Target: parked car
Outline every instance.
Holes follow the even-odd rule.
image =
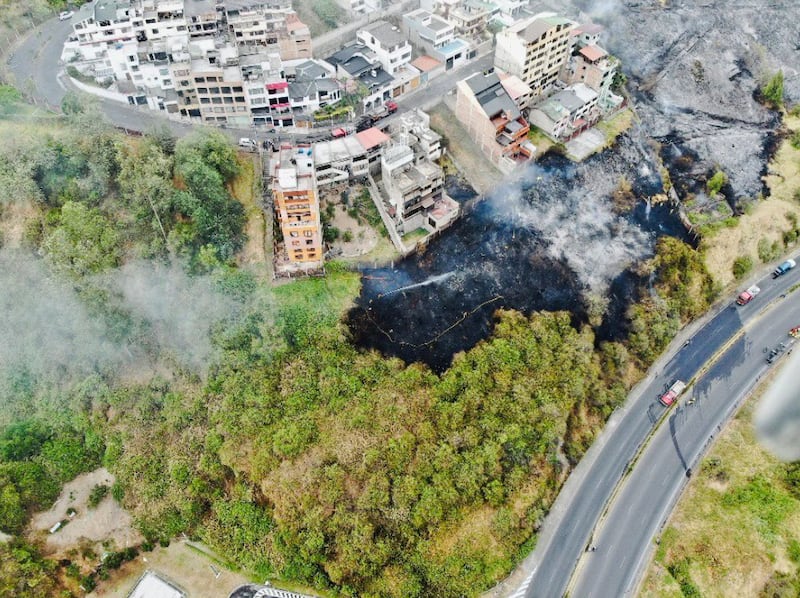
[[[74,15],[74,11],[64,11],[59,14],[59,17],[58,17],[60,21],[64,21],[68,20]]]
[[[244,138],[240,138],[238,144],[240,148],[246,149],[252,151],[257,151],[258,147],[256,141],[252,139],[242,137]]]

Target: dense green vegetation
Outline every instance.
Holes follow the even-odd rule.
[[[596,343],[591,327],[574,328],[567,313],[497,313],[495,335],[459,357],[443,375],[353,348],[339,319],[358,291],[358,275],[331,263],[327,276],[271,289],[232,261],[243,242],[244,211],[229,193],[240,168],[235,151],[216,133],[203,133],[177,142],[162,131],[131,140],[107,129],[91,110],[72,100],[63,124],[29,134],[0,149],[0,178],[10,191],[3,201],[29,202],[32,208],[20,251],[43,256],[24,263],[61,282],[75,311],[83,310],[102,323],[103,348],[123,356],[109,367],[85,358],[80,365],[35,371],[20,364],[0,373],[0,399],[7,408],[0,417],[0,475],[3,529],[19,533],[33,510],[47,507],[64,481],[101,463],[118,476],[115,486],[93,491],[96,502],[109,492],[129,509],[150,544],[184,533],[203,540],[256,575],[292,579],[349,596],[471,596],[503,577],[535,540],[535,534],[566,476],[640,372],[660,352],[681,324],[703,312],[715,292],[694,250],[674,239],[661,239],[654,259],[642,269],[654,272],[655,290],[629,312],[632,333],[625,343]],[[176,264],[226,307],[224,319],[207,319],[186,350],[208,336],[217,353],[202,362],[183,362],[157,339],[164,320],[138,291],[143,282],[131,264],[144,257],[157,264]],[[353,209],[368,221],[367,200],[361,195],[352,198]],[[17,562],[37,563],[31,569],[53,567],[27,551]],[[84,587],[102,580],[107,568],[81,577]],[[156,304],[166,300],[167,286],[158,288]],[[116,277],[134,287],[108,285]],[[183,280],[165,267],[171,283]]]

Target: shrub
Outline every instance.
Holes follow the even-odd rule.
[[[766,103],[776,108],[783,106],[784,88],[784,76],[782,70],[779,70],[776,74],[772,76],[765,86],[761,89],[761,94]]]
[[[735,280],[740,280],[752,270],[753,266],[753,260],[749,255],[739,257],[734,260],[732,269]]]
[[[89,496],[88,503],[89,508],[96,508],[103,499],[109,492],[109,486],[102,484],[98,484],[93,487],[91,491]]]
[[[777,242],[770,243],[768,239],[764,238],[761,238],[758,243],[758,258],[764,263],[770,262],[779,256],[780,248]]]
[[[727,183],[727,177],[723,171],[717,170],[712,177],[708,179],[707,184],[707,190],[709,195],[713,197],[719,193],[724,185]]]

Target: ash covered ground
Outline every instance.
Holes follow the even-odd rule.
[[[652,256],[657,235],[670,234],[685,238],[685,232],[667,207],[641,203],[630,216],[616,215],[609,197],[624,175],[641,199],[662,191],[658,175],[660,155],[679,191],[702,193],[707,176],[720,167],[730,179],[724,190],[733,207],[763,191],[762,179],[779,124],[777,114],[759,105],[754,93],[778,69],[784,70],[787,100],[800,100],[800,80],[795,66],[800,58],[800,3],[786,1],[533,0],[534,10],[553,10],[581,21],[592,19],[607,27],[601,43],[621,60],[639,122],[614,148],[577,166],[555,156],[528,168],[521,182],[502,187],[420,255],[390,268],[365,271],[362,295],[347,319],[355,343],[412,361],[424,361],[440,372],[448,366],[454,353],[471,347],[491,333],[493,312],[502,306],[523,311],[567,309],[577,323],[587,319],[587,297],[604,297],[608,307],[597,336],[614,339],[625,331],[624,311],[636,297],[636,278],[630,271],[637,262]]]
[[[800,100],[800,80],[797,69],[800,59],[800,3],[792,0],[548,0],[536,2],[531,3],[537,9],[559,11],[572,16],[582,14],[607,27],[600,42],[622,61],[644,136],[667,142],[697,159],[692,169],[671,173],[689,189],[702,189],[685,179],[705,179],[706,174],[719,167],[728,175],[731,185],[726,190],[732,203],[756,196],[764,190],[761,177],[764,173],[772,136],[779,123],[776,113],[765,108],[755,99],[754,93],[769,77],[780,69],[784,71],[786,96],[791,103]]]
[[[568,310],[576,323],[587,320],[586,298],[591,295],[604,296],[618,288],[630,288],[620,280],[631,265],[651,255],[658,234],[685,234],[679,222],[666,205],[652,206],[644,203],[630,215],[616,215],[609,197],[623,176],[634,184],[637,193],[645,197],[661,190],[653,155],[627,135],[615,149],[577,165],[555,155],[527,168],[523,180],[505,185],[473,209],[423,253],[389,268],[364,270],[362,294],[347,318],[354,342],[409,361],[423,361],[437,371],[445,370],[456,352],[470,348],[492,332],[494,311],[504,307],[528,313],[538,310]],[[608,312],[616,319],[616,308]]]

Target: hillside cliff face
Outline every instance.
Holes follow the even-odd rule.
[[[697,176],[719,167],[730,177],[732,198],[755,197],[762,191],[761,177],[767,158],[765,149],[779,122],[776,113],[763,107],[755,97],[756,90],[781,68],[785,75],[786,98],[790,102],[800,100],[800,80],[796,67],[800,58],[800,33],[795,25],[800,21],[800,3],[787,0],[572,0],[534,1],[531,6],[538,10],[553,10],[599,23],[607,27],[601,41],[609,51],[621,59],[636,109],[642,121],[641,134],[694,155],[691,175]]]

